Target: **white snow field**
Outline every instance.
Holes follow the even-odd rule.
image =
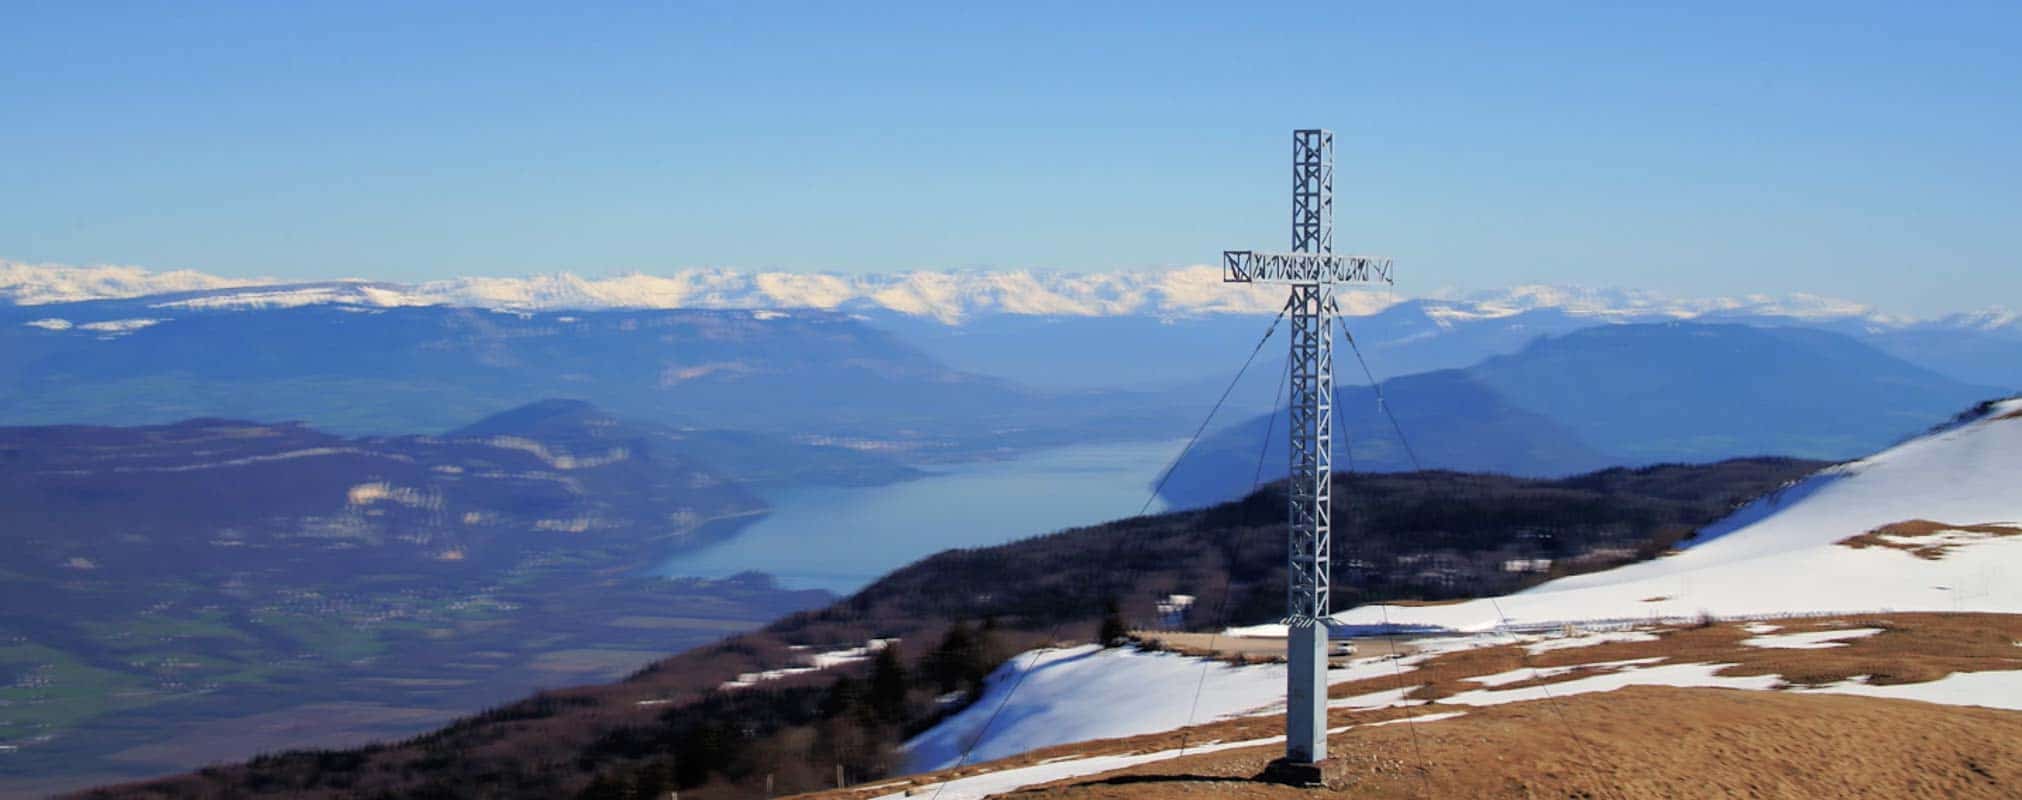
[[[1461,649],[1516,643],[1534,654],[1616,642],[1655,641],[1657,635],[1633,628],[1633,621],[1655,617],[1770,617],[1889,611],[2022,611],[2022,536],[1944,534],[1914,539],[1916,545],[1942,541],[1954,547],[1935,560],[1890,547],[1851,548],[1838,542],[1893,523],[1922,519],[1957,525],[2022,524],[2022,399],[2000,402],[1978,418],[1926,435],[1865,459],[1822,471],[1711,526],[1698,547],[1658,560],[1561,580],[1506,597],[1450,605],[1351,609],[1334,617],[1345,628],[1404,625],[1444,634],[1417,642],[1424,649],[1403,659],[1362,658],[1329,673],[1330,684],[1409,673],[1422,661]],[[1019,655],[992,675],[981,700],[906,744],[909,772],[1001,759],[1055,745],[1160,732],[1227,717],[1282,712],[1285,673],[1281,664],[1238,667],[1191,657],[1083,647]],[[1961,673],[1921,684],[1873,686],[1858,678],[1822,687],[1791,688],[1775,675],[1734,677],[1716,675],[1727,664],[1671,663],[1645,658],[1489,674],[1470,679],[1480,687],[1429,703],[1404,698],[1411,686],[1330,701],[1335,708],[1421,707],[1415,722],[1428,725],[1478,706],[1651,685],[1837,693],[2022,710],[2022,671]],[[1179,756],[1179,751],[1086,757],[1070,756],[948,782],[947,797],[972,797]],[[1843,647],[1878,631],[1864,626],[1786,634],[1777,624],[1752,622],[1746,647],[1800,649]],[[1568,674],[1577,668],[1592,673],[1543,688],[1500,688],[1534,678]],[[1282,635],[1282,625],[1230,630],[1231,635]],[[1213,744],[1212,749],[1268,744],[1277,738]]]
[[[1281,663],[1239,667],[1214,659],[1087,645],[1055,650],[1029,651],[1006,662],[987,678],[984,694],[970,706],[906,743],[907,772],[929,771],[955,765],[987,723],[987,733],[962,763],[978,763],[1061,744],[1155,733],[1244,715],[1282,712],[1287,671]],[[1428,648],[1413,659],[1361,658],[1328,672],[1330,685],[1410,673],[1413,661],[1477,644],[1463,642]],[[1360,699],[1368,709],[1396,705],[1398,697]]]
[[[975,800],[1037,784],[1069,778],[1102,773],[1137,765],[1179,757],[1283,742],[1283,735],[1233,742],[1205,742],[1182,751],[1178,749],[1153,752],[1060,759],[1018,768],[988,772],[947,782],[944,789],[937,783],[934,796],[946,800]],[[919,794],[902,790],[879,796],[876,800],[895,800]]]
[[[953,766],[987,721],[989,734],[970,756],[969,763],[1005,757],[1057,744],[1128,736],[1180,728],[1187,724],[1213,721],[1234,714],[1264,710],[1282,702],[1286,671],[1282,665],[1237,667],[1169,653],[1152,653],[1087,646],[1022,654],[992,673],[980,700],[907,743],[907,771],[925,771]],[[1009,693],[1016,701],[989,719]],[[1196,686],[1202,687],[1199,708],[1190,707]]]

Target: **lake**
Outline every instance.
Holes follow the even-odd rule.
[[[1136,515],[1150,496],[1150,485],[1184,444],[1184,440],[1095,444],[1043,449],[1005,460],[959,465],[916,480],[876,487],[811,487],[765,492],[772,512],[750,523],[728,540],[670,557],[653,571],[659,575],[716,578],[750,570],[774,574],[788,588],[822,588],[846,595],[896,568],[944,549],[995,545],[1022,538]],[[1164,502],[1153,499],[1147,513],[1163,510]]]

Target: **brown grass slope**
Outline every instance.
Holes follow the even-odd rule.
[[[1470,711],[1467,716],[1419,725],[1406,732],[1401,725],[1351,729],[1329,740],[1337,758],[1328,766],[1325,789],[1299,789],[1251,781],[1280,751],[1273,745],[1183,758],[1011,793],[1006,797],[1058,799],[1202,797],[1507,798],[1582,798],[1590,800],[1697,798],[2013,798],[2022,795],[2022,713],[1884,699],[1644,686],[1546,701],[1540,700]]]
[[[1900,550],[1926,560],[1940,560],[1962,544],[1956,540],[1942,540],[1923,542],[1903,540],[1926,539],[1946,533],[1968,533],[1987,538],[2022,535],[2022,526],[1995,523],[1975,524],[1954,524],[1919,519],[1903,521],[1882,526],[1859,535],[1840,540],[1838,544],[1854,549],[1877,547]]]

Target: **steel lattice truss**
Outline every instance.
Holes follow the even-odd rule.
[[[1331,506],[1332,378],[1331,289],[1324,284],[1302,284],[1292,286],[1289,395],[1290,409],[1290,537],[1287,623],[1296,626],[1312,625],[1330,612],[1329,597],[1330,582]]]
[[[1292,245],[1293,252],[1331,254],[1333,250],[1332,193],[1334,171],[1333,158],[1333,137],[1330,131],[1316,129],[1294,131]]]

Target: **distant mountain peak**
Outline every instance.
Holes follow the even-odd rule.
[[[450,437],[523,436],[534,435],[544,432],[552,433],[557,427],[578,430],[590,427],[605,427],[616,424],[617,420],[587,400],[569,398],[549,398],[531,402],[493,414],[449,433]]]
[[[1223,284],[1219,270],[1210,266],[1106,272],[935,270],[855,274],[688,268],[658,274],[630,273],[599,277],[560,273],[512,277],[462,277],[408,284],[354,279],[288,283],[269,278],[227,278],[190,271],[156,272],[129,266],[80,267],[0,261],[0,300],[26,306],[100,299],[141,299],[154,312],[282,308],[316,305],[374,308],[445,306],[522,311],[695,308],[767,310],[805,308],[854,313],[888,313],[933,319],[952,326],[988,315],[1084,317],[1146,316],[1176,318],[1218,314],[1273,314],[1282,306],[1282,294],[1271,287]],[[1345,290],[1338,295],[1345,314],[1366,317],[1407,301],[1418,305],[1439,326],[1547,310],[1600,320],[1694,319],[1745,316],[1847,321],[1898,328],[1918,321],[1845,300],[1810,294],[1685,298],[1633,289],[1527,284],[1500,289],[1466,291],[1440,289],[1414,297],[1391,291]],[[1948,316],[1932,323],[1986,330],[2017,328],[2017,314],[1999,307]]]

